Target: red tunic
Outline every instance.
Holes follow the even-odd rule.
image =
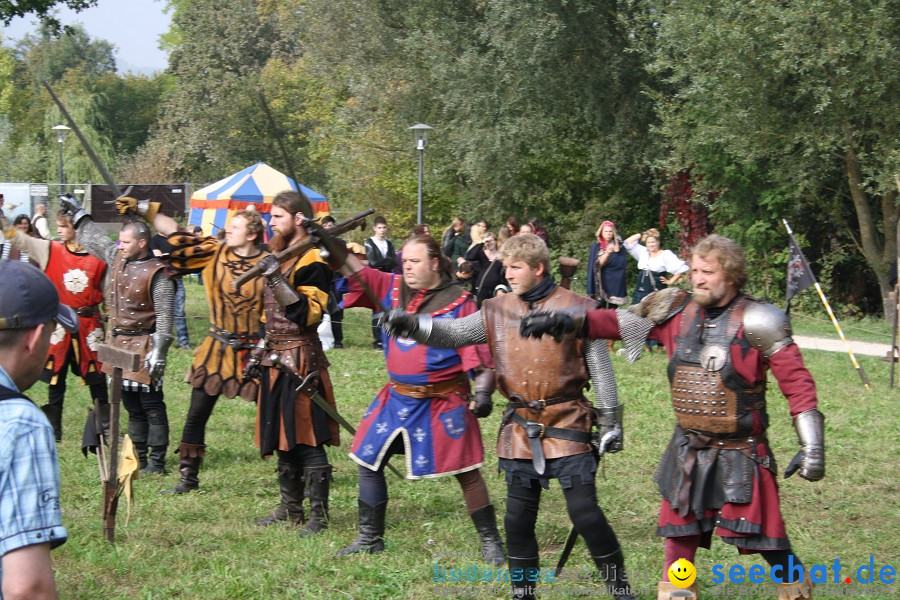
[[[666,537],[676,537],[703,533],[703,545],[708,548],[711,529],[726,542],[736,545],[741,553],[783,548],[788,545],[786,531],[780,508],[777,480],[770,470],[757,466],[754,474],[752,498],[748,503],[725,503],[718,509],[707,509],[702,516],[689,512],[683,517],[663,498],[658,523],[658,533]],[[767,359],[746,341],[742,326],[738,331],[729,349],[732,363],[740,378],[751,388],[765,381],[767,369],[771,369],[782,392],[788,401],[791,417],[818,407],[815,384],[803,361],[798,346],[793,343],[783,348]],[[588,312],[588,332],[590,338],[622,339],[615,310],[603,309]],[[648,338],[662,342],[665,346],[670,360],[676,349],[676,339],[681,323],[683,312],[650,330]],[[757,455],[761,458],[772,455],[767,443],[763,442],[756,446]],[[758,418],[753,434],[757,435],[765,431]]]
[[[46,380],[53,384],[66,361],[71,346],[79,369],[76,373],[88,383],[102,382],[102,364],[97,360],[96,347],[104,341],[104,334],[99,307],[103,300],[102,282],[107,266],[105,262],[85,252],[75,252],[61,242],[51,242],[49,248],[49,259],[45,271],[59,293],[60,302],[77,310],[96,308],[91,315],[89,310],[82,310],[79,316],[80,325],[77,339],[73,337],[59,325],[53,333],[44,375]]]

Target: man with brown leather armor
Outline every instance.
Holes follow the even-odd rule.
[[[817,409],[816,386],[791,335],[788,318],[776,307],[741,293],[747,279],[746,262],[742,249],[732,240],[714,234],[700,241],[692,250],[691,271],[693,293],[655,327],[622,319],[627,311],[593,310],[584,315],[536,312],[523,320],[521,333],[527,335],[574,333],[591,338],[625,339],[630,351],[640,352],[640,341],[645,337],[663,342],[669,354],[669,376],[673,406],[678,424],[655,477],[662,499],[657,533],[666,538],[664,575],[658,590],[661,599],[677,589],[668,579],[669,565],[682,558],[693,561],[698,546],[709,547],[713,531],[743,554],[759,552],[777,574],[780,570],[779,598],[811,598],[812,584],[799,561],[793,556],[780,509],[774,457],[767,443],[766,372],[770,368],[788,402],[801,447],[785,473],[786,478],[798,470],[802,478],[816,482],[824,477],[824,417]],[[642,304],[644,313],[661,308]]]
[[[149,252],[150,230],[144,223],[137,221],[126,223],[120,231],[118,245],[95,223],[74,197],[67,194],[59,197],[61,208],[71,213],[79,244],[91,254],[109,264],[106,302],[109,309],[107,344],[143,355],[142,368],[135,372],[127,371],[123,373],[122,401],[129,415],[128,433],[134,444],[143,473],[164,473],[168,442],[169,427],[162,380],[166,365],[166,356],[173,339],[171,334],[174,304],[174,285],[164,271],[164,264]]]
[[[284,521],[300,524],[304,519],[302,503],[306,486],[310,499],[310,518],[298,534],[302,537],[315,534],[328,527],[328,502],[332,471],[324,445],[340,445],[338,424],[309,395],[297,391],[299,381],[314,373],[318,395],[336,409],[326,358],[316,330],[326,310],[332,273],[315,247],[280,265],[274,255],[265,256],[258,264],[266,278],[264,294],[265,338],[253,352],[244,373],[246,379],[261,377],[257,417],[256,442],[264,459],[277,452],[281,502],[273,513],[256,521],[261,527]],[[271,252],[278,252],[306,239],[308,234],[304,224],[314,216],[309,200],[294,191],[278,193],[272,204],[270,225],[276,234],[269,242]]]
[[[523,234],[507,240],[500,252],[513,293],[484,301],[479,312],[454,320],[431,319],[428,314],[410,314],[400,310],[391,311],[386,327],[393,336],[405,336],[435,347],[456,347],[487,342],[496,368],[496,382],[499,390],[508,400],[497,444],[500,468],[505,472],[508,492],[505,522],[509,566],[514,598],[534,598],[538,552],[535,528],[542,489],[548,488],[550,479],[558,479],[563,490],[570,519],[587,546],[613,597],[632,598],[624,570],[624,557],[616,537],[596,499],[595,476],[599,454],[621,450],[623,406],[619,402],[606,342],[581,339],[568,333],[558,341],[522,338],[518,333],[518,321],[532,309],[585,311],[595,306],[595,302],[559,287],[549,275],[549,253],[543,240],[532,234]],[[597,406],[593,408],[582,391],[592,382]],[[595,423],[600,431],[591,434]]]

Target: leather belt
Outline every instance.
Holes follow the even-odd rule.
[[[77,315],[81,317],[87,317],[95,315],[100,312],[99,308],[96,304],[91,306],[86,306],[74,309]]]
[[[285,333],[281,334],[271,333],[266,333],[265,339],[267,349],[280,351],[285,350],[291,350],[300,347],[320,344],[320,340],[316,331],[312,333]]]
[[[525,400],[517,394],[514,394],[509,397],[511,401],[506,404],[508,409],[527,408],[536,411],[540,411],[549,406],[566,402],[574,401],[582,398],[582,394],[556,397],[553,398],[530,401]]]
[[[592,439],[591,433],[587,432],[548,426],[537,422],[527,420],[513,411],[511,418],[512,422],[524,429],[529,442],[534,469],[538,475],[544,475],[546,463],[542,447],[542,438],[556,438],[576,442],[590,444]]]
[[[252,348],[260,338],[259,334],[237,334],[210,324],[209,336],[218,341],[237,349],[241,349]]]
[[[757,443],[767,443],[766,435],[762,434],[745,438],[727,439],[719,439],[694,431],[684,431],[689,447],[682,466],[683,479],[681,488],[678,497],[678,512],[681,517],[685,517],[690,508],[690,498],[693,468],[696,462],[698,451],[704,449],[733,450],[739,450],[766,469],[771,469],[771,456],[766,456],[761,458],[757,456],[756,451]]]
[[[399,394],[410,397],[420,399],[439,397],[444,397],[448,394],[457,390],[462,387],[467,385],[467,378],[461,374],[449,380],[421,386],[402,383],[394,380],[389,381],[391,388]]]
[[[113,327],[112,330],[112,336],[137,336],[152,335],[156,330],[131,330]]]

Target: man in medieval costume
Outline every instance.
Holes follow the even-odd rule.
[[[514,576],[535,572],[539,565],[535,530],[541,494],[552,479],[558,480],[565,497],[568,514],[578,534],[582,536],[612,596],[632,599],[624,571],[624,557],[618,541],[596,499],[595,476],[599,454],[621,450],[623,405],[619,403],[610,358],[604,341],[585,341],[570,334],[561,337],[561,341],[522,338],[518,332],[518,322],[530,309],[565,310],[594,308],[595,302],[556,285],[549,273],[549,253],[544,242],[534,234],[523,234],[507,240],[500,252],[513,293],[485,301],[479,311],[465,318],[453,320],[433,319],[430,315],[391,311],[387,326],[392,336],[409,337],[429,346],[445,348],[487,343],[493,358],[498,389],[508,400],[497,444],[500,468],[505,472],[507,485],[507,509],[505,520],[508,556],[514,598],[535,598],[535,578]],[[592,382],[595,402],[593,407],[582,392]],[[592,434],[594,424],[599,430]]]
[[[108,391],[96,350],[104,338],[101,307],[107,267],[106,263],[91,255],[78,244],[70,215],[63,213],[57,214],[57,231],[61,242],[32,237],[13,227],[0,211],[0,222],[4,235],[15,248],[27,254],[47,275],[58,291],[61,303],[73,308],[79,316],[79,332],[73,336],[60,326],[54,331],[42,379],[49,384],[48,403],[41,407],[53,427],[57,443],[62,440],[62,419],[67,373],[70,368],[90,389],[91,397],[104,417],[104,430],[108,421],[108,399]]]
[[[471,346],[458,349],[433,349],[408,338],[396,339],[386,338],[384,353],[390,379],[369,406],[356,432],[350,454],[351,459],[359,464],[359,537],[337,554],[374,553],[384,551],[385,518],[388,498],[384,469],[393,454],[405,454],[408,479],[429,479],[453,475],[461,486],[467,509],[481,539],[483,557],[491,565],[501,565],[505,559],[494,508],[480,470],[485,456],[477,418],[490,415],[494,376],[487,348]],[[426,235],[408,237],[403,247],[402,275],[382,272],[362,265],[356,256],[342,248],[331,252],[330,264],[349,275],[349,292],[345,297],[345,306],[363,306],[380,312],[385,306],[443,321],[467,316],[478,310],[471,294],[452,282],[451,266],[434,239]],[[475,378],[475,400],[470,397],[469,374]]]
[[[264,293],[265,337],[253,352],[245,371],[245,380],[260,376],[261,380],[257,417],[256,442],[264,459],[277,453],[281,502],[273,513],[256,521],[263,527],[285,520],[300,525],[304,520],[302,503],[306,487],[310,500],[310,517],[298,534],[302,537],[315,534],[328,527],[328,502],[332,468],[328,461],[325,445],[340,445],[338,423],[306,393],[297,391],[298,384],[309,375],[314,374],[316,395],[334,409],[335,404],[327,360],[316,330],[326,310],[332,273],[316,248],[311,249],[280,264],[273,254],[258,262],[266,281]],[[305,226],[314,215],[309,200],[295,191],[278,193],[272,204],[270,225],[275,233],[269,244],[271,251],[276,252],[310,238]]]
[[[783,582],[778,584],[779,599],[811,598],[812,583],[791,550],[780,508],[775,461],[767,441],[766,374],[770,369],[787,400],[801,447],[785,473],[786,477],[799,470],[800,477],[814,482],[824,478],[824,417],[818,410],[815,384],[791,335],[789,321],[780,309],[741,292],[747,279],[746,262],[742,248],[728,238],[710,234],[692,249],[691,270],[692,292],[673,310],[642,301],[640,313],[659,311],[657,326],[622,319],[627,311],[595,310],[582,314],[532,313],[522,322],[522,335],[561,334],[625,340],[629,351],[640,353],[640,342],[646,337],[663,342],[669,355],[668,371],[677,426],[655,476],[662,499],[657,534],[666,538],[665,561],[659,595],[666,598],[678,588],[669,581],[669,566],[679,559],[693,560],[698,546],[709,548],[713,531],[743,554],[760,553]]]
[[[166,236],[172,250],[164,260],[170,269],[179,274],[201,273],[205,282],[210,319],[208,335],[197,348],[186,381],[192,386],[191,399],[178,451],[180,482],[162,494],[180,494],[199,489],[199,471],[206,453],[205,435],[207,423],[220,395],[230,398],[240,396],[248,401],[256,401],[259,389],[258,380],[243,378],[242,372],[248,361],[250,352],[261,339],[264,279],[258,277],[236,290],[231,282],[255,266],[268,254],[257,246],[263,235],[265,224],[257,211],[243,210],[233,214],[226,228],[225,240],[180,232],[177,222],[170,217],[157,212],[152,224],[159,234]],[[144,216],[156,203],[120,197],[116,205],[120,213]]]
[[[162,380],[168,351],[173,339],[172,330],[174,303],[174,285],[164,271],[164,263],[149,252],[151,233],[147,225],[139,221],[127,222],[120,231],[118,245],[110,239],[81,206],[80,201],[67,194],[59,197],[61,208],[71,214],[78,242],[87,252],[109,264],[106,300],[109,311],[109,326],[106,343],[114,347],[141,355],[141,368],[137,371],[123,371],[122,400],[129,417],[127,430],[135,448],[143,474],[165,474],[165,459],[167,455],[169,427]],[[152,220],[153,215],[148,213],[147,218]]]

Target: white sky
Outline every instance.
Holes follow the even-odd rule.
[[[167,54],[159,49],[159,36],[169,30],[170,16],[164,12],[165,4],[164,0],[99,0],[96,6],[78,13],[65,9],[59,9],[57,18],[64,24],[81,23],[92,39],[103,39],[116,46],[116,59],[118,71],[148,74],[166,69],[168,60]],[[37,18],[31,16],[14,19],[9,26],[2,29],[3,45],[14,47],[18,39],[36,30]]]

